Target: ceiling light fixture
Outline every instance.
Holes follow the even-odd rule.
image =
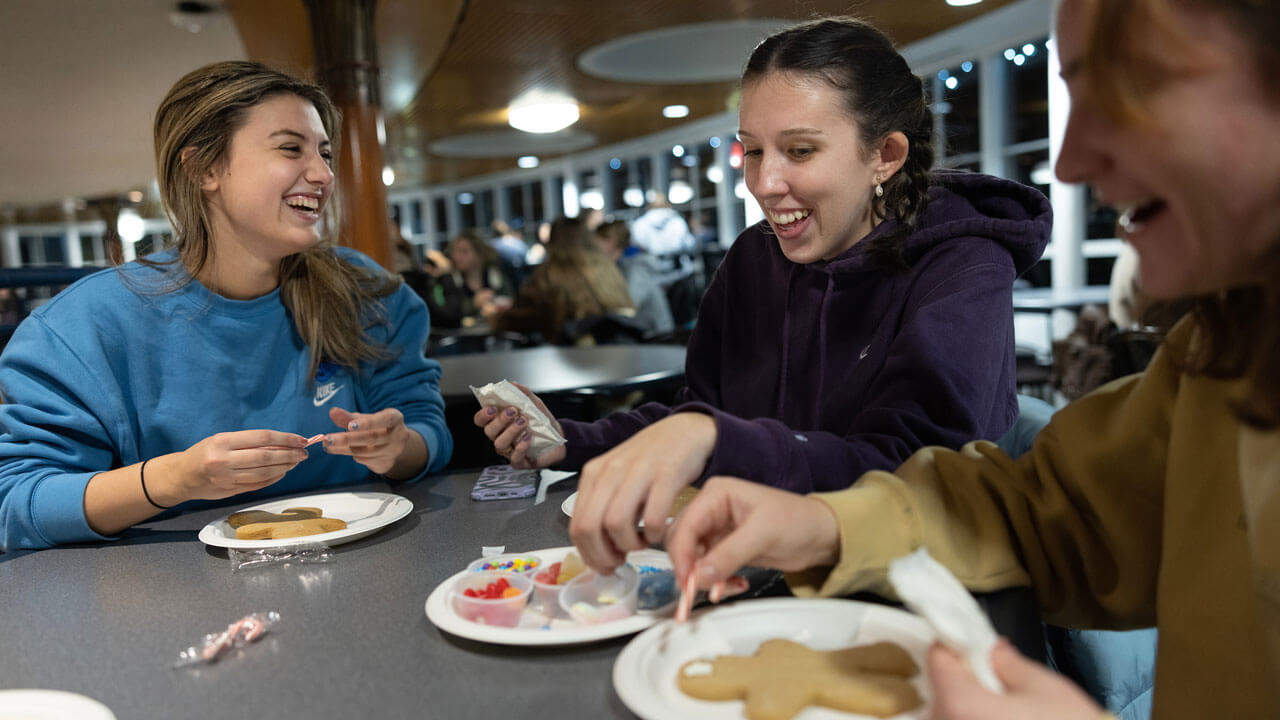
[[[517,159],[517,164],[520,168],[529,169],[535,168],[539,166],[539,158],[535,156],[522,156]]]
[[[967,6],[977,4],[983,0],[946,0],[947,4],[953,6]]]
[[[676,104],[663,107],[662,113],[664,117],[674,119],[687,117],[691,111],[687,105]]]
[[[561,96],[552,96],[539,93],[530,93],[514,101],[508,108],[508,122],[513,128],[531,133],[542,134],[558,132],[576,123],[580,117],[578,103],[572,99]]]

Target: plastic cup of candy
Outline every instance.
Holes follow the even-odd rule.
[[[481,624],[506,627],[514,627],[519,624],[522,612],[529,601],[533,585],[532,580],[523,575],[507,571],[482,571],[463,575],[455,584],[453,597],[455,612],[464,619]]]
[[[585,572],[568,583],[561,592],[559,602],[563,611],[579,624],[592,625],[620,620],[635,614],[636,610],[639,576],[635,569],[623,564],[610,576],[601,576],[594,572]]]
[[[543,567],[543,562],[540,556],[527,553],[509,553],[490,557],[481,558],[472,562],[468,566],[468,570],[472,572],[498,571],[526,575],[534,573]]]
[[[532,580],[535,600],[549,618],[564,617],[565,613],[559,602],[560,596],[569,583],[557,584],[557,578],[560,573],[559,563],[554,563],[528,576]]]
[[[643,550],[627,553],[626,562],[635,569],[639,576],[637,599],[637,609],[642,612],[658,614],[673,609],[680,596],[676,587],[673,565],[668,554],[657,550]]]

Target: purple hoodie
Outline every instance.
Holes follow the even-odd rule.
[[[574,468],[617,445],[647,425],[675,412],[703,412],[715,418],[718,441],[702,476],[732,475],[799,492],[847,488],[866,470],[893,470],[917,449],[930,444],[956,448],[973,439],[997,439],[1017,418],[1012,300],[1012,281],[1040,258],[1050,235],[1051,209],[1044,195],[1029,187],[978,173],[935,170],[929,203],[918,228],[902,245],[910,270],[890,270],[870,253],[871,240],[895,229],[896,219],[883,222],[867,237],[833,260],[801,265],[786,260],[765,221],[746,230],[727,253],[703,299],[687,354],[683,402],[672,408],[652,403],[590,423],[563,421],[568,451],[562,467]]]

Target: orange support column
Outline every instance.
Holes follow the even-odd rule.
[[[375,0],[305,0],[310,20],[317,76],[343,114],[337,168],[341,221],[339,241],[368,255],[389,270],[392,266],[392,239],[385,186],[382,181],[383,151],[378,132],[380,117],[380,97],[374,26]]]

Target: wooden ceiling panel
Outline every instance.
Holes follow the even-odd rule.
[[[724,111],[737,82],[720,82],[674,85],[622,83],[588,76],[576,68],[578,55],[608,40],[651,30],[694,23],[740,19],[790,18],[799,21],[823,15],[852,14],[869,19],[902,46],[1007,4],[1014,0],[989,0],[973,7],[951,7],[942,0],[709,0],[634,0],[624,3],[604,3],[599,0],[473,0],[468,3],[432,74],[426,78],[416,98],[401,113],[389,115],[390,156],[399,177],[411,184],[435,184],[513,168],[515,158],[447,158],[431,156],[429,143],[449,136],[506,129],[505,107],[528,90],[561,91],[579,100],[583,117],[574,128],[595,135],[602,146],[666,129],[673,123],[661,116],[661,107],[674,102],[691,106],[690,121]]]

